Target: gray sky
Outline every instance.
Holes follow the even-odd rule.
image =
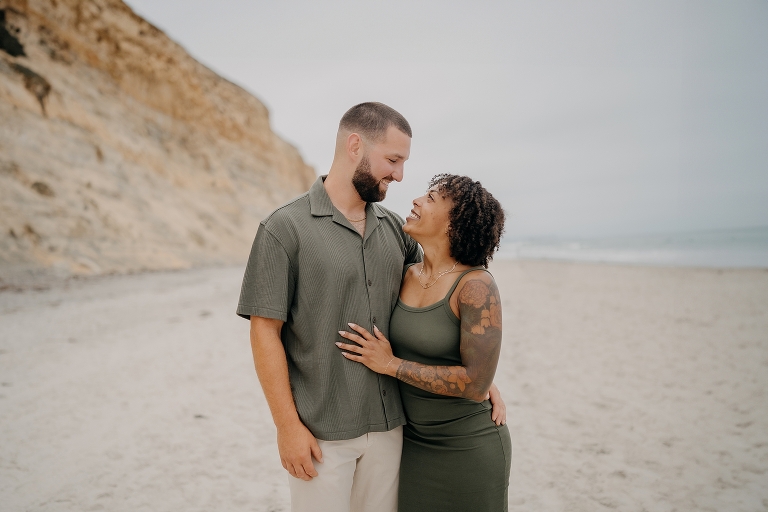
[[[509,214],[507,236],[603,236],[768,225],[768,4],[765,0],[590,2],[412,0],[362,1],[129,0],[128,4],[209,67],[255,94],[269,107],[274,130],[295,145],[319,174],[329,169],[339,117],[351,106],[362,101],[382,101],[406,115],[415,133],[403,183],[391,186],[385,205],[404,216],[431,176],[440,172],[465,174],[481,181],[500,200]]]

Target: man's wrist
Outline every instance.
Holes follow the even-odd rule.
[[[278,418],[274,416],[273,420],[275,425],[278,430],[281,430],[289,428],[294,428],[299,425],[303,425],[297,413],[291,415],[287,415]]]

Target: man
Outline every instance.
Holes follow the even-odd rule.
[[[409,156],[412,131],[404,116],[382,103],[364,103],[351,108],[340,120],[333,163],[327,176],[319,177],[308,192],[270,214],[259,226],[244,277],[237,313],[251,321],[251,341],[257,373],[277,429],[278,448],[283,466],[289,473],[293,511],[395,511],[404,416],[396,381],[345,359],[334,344],[351,321],[372,331],[374,323],[387,337],[390,314],[397,300],[404,265],[422,259],[418,245],[402,231],[403,219],[376,203],[384,199],[389,183],[403,179],[403,166]]]

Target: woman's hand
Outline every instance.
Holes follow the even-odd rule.
[[[492,405],[492,419],[496,424],[498,426],[506,424],[506,406],[496,385],[493,383],[489,391],[489,398]]]
[[[342,351],[342,355],[348,359],[362,363],[374,372],[394,376],[400,360],[394,357],[389,342],[374,324],[374,330],[375,336],[371,335],[367,330],[353,323],[349,323],[350,328],[359,334],[343,331],[338,331],[341,336],[360,345],[360,346],[338,342],[336,344]]]

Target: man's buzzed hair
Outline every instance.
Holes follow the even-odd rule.
[[[412,138],[412,130],[407,120],[398,112],[385,104],[374,102],[365,102],[352,107],[345,113],[340,122],[339,129],[358,133],[365,139],[371,142],[379,142],[386,136],[386,132],[389,126],[394,126],[399,130]]]

